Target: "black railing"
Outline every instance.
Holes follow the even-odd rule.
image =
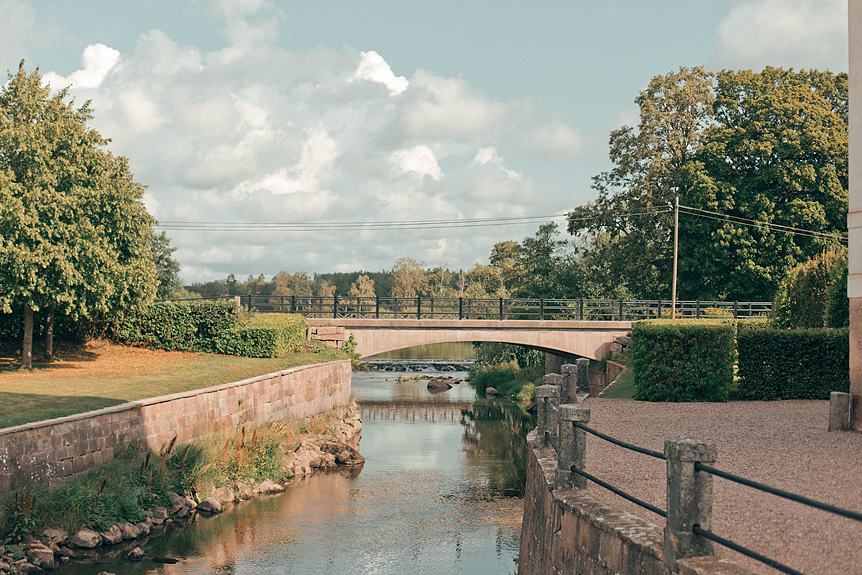
[[[362,297],[338,296],[325,297],[261,295],[236,296],[245,309],[266,313],[293,313],[316,318],[412,319],[514,320],[635,321],[645,319],[667,318],[671,317],[671,302],[667,300],[558,299],[526,298]],[[676,318],[735,318],[740,319],[769,317],[774,305],[770,302],[678,301],[676,308]]]
[[[701,473],[706,473],[774,495],[825,511],[862,522],[862,514],[818,501],[773,487],[720,470],[700,462],[694,462],[694,471]],[[695,534],[733,550],[789,575],[805,575],[773,559],[760,554],[728,539],[723,538],[695,524],[692,530]],[[576,464],[570,467],[570,471],[587,479],[605,488],[631,502],[665,518],[668,516],[666,511],[639,499],[610,484],[588,473]],[[665,454],[628,443],[601,433],[578,421],[570,422],[574,427],[594,435],[618,446],[662,460],[667,460]],[[559,454],[559,451],[549,432],[545,431],[545,436]]]

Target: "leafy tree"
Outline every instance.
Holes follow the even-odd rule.
[[[712,74],[697,68],[680,68],[679,72],[654,77],[646,88],[635,100],[640,109],[640,120],[637,129],[626,125],[610,134],[610,158],[614,165],[613,169],[594,177],[592,187],[600,193],[597,200],[575,209],[569,214],[568,230],[573,236],[585,231],[604,238],[592,245],[595,257],[602,262],[610,278],[615,278],[632,296],[654,299],[670,297],[673,217],[667,209],[677,193],[684,193],[683,169],[698,149],[704,131],[712,119]]]
[[[367,275],[360,275],[354,283],[352,283],[347,296],[354,297],[361,297],[365,298],[370,297],[375,297],[374,280],[369,278]]]
[[[180,264],[171,255],[178,249],[170,247],[170,240],[164,231],[157,235],[153,232],[150,237],[149,246],[155,266],[158,284],[156,294],[156,299],[166,299],[169,297],[176,297],[171,294],[181,287],[178,274],[180,269]]]
[[[513,291],[517,289],[522,283],[524,272],[521,265],[522,261],[520,255],[521,247],[517,241],[508,240],[503,242],[496,243],[493,247],[489,258],[489,262],[492,267],[496,269],[501,279],[502,286],[501,287],[502,293],[500,297],[509,297]]]
[[[317,297],[333,297],[336,291],[336,286],[331,284],[325,279],[319,279],[315,277],[314,285]]]
[[[680,202],[693,207],[732,216],[831,234],[841,233],[846,225],[848,200],[847,75],[827,72],[786,70],[768,67],[760,73],[723,71],[717,77],[714,123],[706,132],[697,153],[686,168]],[[776,293],[780,280],[797,264],[808,260],[837,242],[831,238],[787,233],[727,220],[685,217],[680,228],[680,294],[690,299],[771,300]]]
[[[842,250],[832,249],[824,252],[808,261],[794,267],[780,285],[776,299],[775,312],[777,326],[784,328],[823,328],[829,293],[834,280],[833,270],[846,255]]]
[[[291,274],[282,271],[275,276],[272,281],[274,288],[271,295],[288,296],[293,295],[307,297],[312,296],[312,284],[311,280],[307,274],[303,272],[299,272]]]
[[[836,262],[830,273],[832,282],[827,291],[827,301],[824,316],[825,327],[832,328],[836,328],[849,327],[849,299],[847,293],[848,269],[848,254],[845,252],[843,256]]]
[[[392,271],[392,297],[413,298],[426,294],[428,287],[428,280],[424,270],[419,263],[412,259],[407,257],[402,257],[397,260]]]
[[[142,205],[143,187],[134,181],[125,158],[116,157],[102,148],[109,142],[85,124],[92,118],[88,103],[75,110],[72,102],[66,104],[67,90],[61,90],[52,96],[36,70],[28,76],[21,61],[17,74],[9,74],[9,81],[0,91],[0,308],[8,314],[14,305],[24,306],[23,368],[32,367],[32,312],[43,309],[67,315],[74,319],[107,320],[139,307],[153,299],[157,284],[155,267],[149,246],[154,220]],[[45,348],[50,352],[52,344],[49,338]]]
[[[520,283],[513,291],[516,297],[539,298],[576,298],[582,295],[582,280],[579,263],[574,253],[570,242],[558,239],[558,225],[552,221],[540,226],[535,235],[524,239],[519,252],[520,268],[523,272]]]

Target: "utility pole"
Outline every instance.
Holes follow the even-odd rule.
[[[674,243],[673,266],[672,291],[672,302],[671,319],[675,319],[676,311],[677,279],[678,251],[679,214],[679,199],[678,195],[675,195],[674,214]]]

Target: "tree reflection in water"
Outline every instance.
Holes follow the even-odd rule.
[[[518,404],[510,401],[477,399],[471,409],[462,410],[461,422],[464,427],[464,443],[468,464],[485,466],[488,471],[488,482],[487,489],[493,494],[519,497],[523,497],[526,479],[527,447],[526,434],[536,426],[535,417],[528,413]]]

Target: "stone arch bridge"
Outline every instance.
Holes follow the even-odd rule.
[[[539,350],[551,355],[564,358],[581,357],[600,360],[606,356],[615,338],[630,334],[632,321],[520,320],[408,319],[328,318],[306,318],[307,325],[316,327],[319,333],[324,332],[320,328],[331,327],[338,328],[339,337],[348,337],[352,334],[357,344],[356,351],[362,358],[385,352],[410,347],[435,343],[484,341],[516,344]]]

